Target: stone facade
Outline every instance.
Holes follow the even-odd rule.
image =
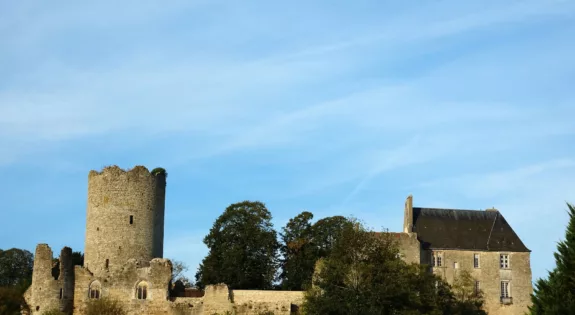
[[[469,271],[477,283],[478,289],[482,292],[485,302],[484,309],[491,315],[525,314],[531,304],[531,295],[533,291],[530,258],[530,251],[526,249],[518,237],[496,209],[476,210],[468,217],[470,210],[432,209],[428,210],[448,211],[460,216],[453,220],[441,220],[441,214],[431,214],[436,216],[432,223],[419,228],[432,230],[432,234],[441,233],[446,234],[449,239],[434,238],[434,241],[442,240],[441,246],[434,246],[426,236],[417,235],[414,231],[417,224],[417,220],[412,203],[412,196],[408,196],[405,205],[404,234],[416,236],[419,244],[417,246],[420,250],[420,263],[430,266],[433,273],[441,277],[449,283],[453,283],[457,274],[464,270]],[[486,212],[495,219],[484,228],[478,223],[476,228],[481,231],[474,233],[469,225],[457,226],[454,220],[464,220],[473,221],[472,216],[481,217],[482,212]],[[487,242],[472,249],[463,246],[474,242],[466,242],[459,240],[465,238],[482,238],[481,232],[485,232]],[[404,241],[401,245],[403,251],[408,250]],[[435,222],[437,229],[433,230],[433,222]],[[496,220],[504,220],[501,224]],[[451,243],[452,247],[444,245]],[[501,250],[507,248],[514,250]]]
[[[426,264],[432,265],[431,258],[433,253],[442,257],[441,266],[433,266],[433,272],[443,278],[449,283],[453,283],[457,274],[463,270],[468,270],[479,284],[479,288],[482,292],[485,300],[484,309],[490,314],[521,314],[526,313],[531,302],[530,297],[532,292],[530,258],[530,253],[496,252],[456,250],[436,250],[434,251],[425,251]],[[508,289],[510,298],[506,301],[501,300],[501,281],[508,282]],[[508,268],[500,268],[500,255],[509,255]],[[475,264],[476,254],[478,258],[478,265]]]

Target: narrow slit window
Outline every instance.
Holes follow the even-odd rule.
[[[109,259],[106,259],[105,264],[105,268],[108,269],[109,267]]]
[[[63,297],[63,288],[60,288],[59,293],[59,299],[62,299]]]
[[[132,223],[133,225],[133,215],[130,215],[129,221],[131,225]]]

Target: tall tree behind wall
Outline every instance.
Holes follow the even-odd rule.
[[[204,241],[210,251],[203,260],[196,275],[196,284],[200,287],[210,284],[224,283],[233,289],[271,289],[278,267],[278,253],[279,245],[276,232],[271,222],[272,216],[264,204],[258,201],[246,201],[229,205],[222,215],[218,217]]]
[[[346,218],[342,216],[333,216],[324,218],[319,220],[312,225],[313,214],[309,212],[305,211],[290,220],[283,229],[281,236],[281,267],[282,273],[280,274],[281,286],[283,290],[305,290],[311,283],[316,261],[321,258],[329,255],[336,241],[346,226],[350,226],[351,222]]]
[[[312,242],[312,225],[310,221],[314,218],[312,213],[305,211],[290,220],[282,230],[281,237],[281,267],[282,271],[279,277],[281,281],[281,288],[285,290],[302,290],[310,283],[317,255],[317,251]]]

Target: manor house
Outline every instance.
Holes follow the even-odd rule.
[[[59,310],[66,314],[85,314],[87,301],[110,297],[120,302],[130,315],[159,314],[197,315],[232,312],[239,315],[257,314],[268,311],[280,315],[295,314],[303,299],[302,291],[229,290],[225,284],[208,285],[201,297],[188,297],[176,294],[171,286],[172,263],[163,257],[166,174],[163,169],[149,170],[141,165],[129,170],[124,170],[112,165],[100,171],[90,171],[88,178],[87,210],[83,267],[72,264],[72,249],[64,246],[55,264],[52,249],[46,244],[36,245],[32,283],[24,296],[26,304],[21,313],[39,315],[51,310]],[[451,283],[460,270],[469,269],[476,279],[476,289],[484,292],[487,311],[491,314],[520,314],[527,310],[532,292],[530,262],[530,252],[506,221],[501,213],[494,209],[481,211],[419,208],[412,207],[412,197],[408,196],[405,206],[404,232],[395,234],[400,241],[402,253],[405,261],[431,265],[431,270]]]

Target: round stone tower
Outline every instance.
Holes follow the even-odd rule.
[[[146,167],[137,166],[130,170],[126,171],[116,166],[105,167],[101,172],[90,170],[88,182],[88,191],[84,266],[93,272],[98,273],[115,268],[120,267],[130,259],[136,259],[141,266],[147,266],[152,258],[163,258],[164,218],[166,175],[164,170],[150,173]]]

